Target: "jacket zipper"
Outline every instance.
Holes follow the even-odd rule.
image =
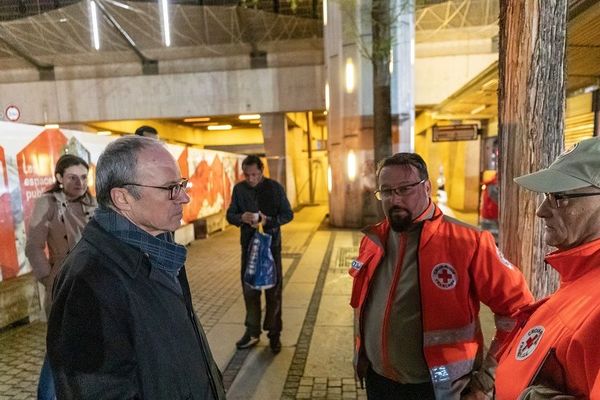
[[[398,248],[398,253],[392,283],[389,291],[383,318],[382,331],[382,358],[384,370],[391,375],[394,375],[390,363],[387,346],[388,336],[387,332],[389,324],[389,318],[395,293],[397,289],[406,250],[406,238],[404,234],[400,234],[400,242]]]

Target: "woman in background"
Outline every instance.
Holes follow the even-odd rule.
[[[29,224],[25,252],[35,276],[43,285],[45,289],[45,312],[49,315],[52,303],[52,289],[54,281],[67,254],[81,238],[81,232],[92,216],[97,204],[95,199],[88,191],[87,181],[89,166],[84,160],[74,155],[67,154],[60,157],[55,168],[55,184],[37,199]],[[38,389],[38,399],[47,400],[55,398],[53,381],[51,371],[46,357],[40,375]],[[48,257],[45,251],[46,245],[48,250]]]

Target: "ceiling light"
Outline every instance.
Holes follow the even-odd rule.
[[[99,50],[100,46],[99,39],[99,30],[97,12],[97,6],[95,0],[90,0],[90,14],[92,30],[92,39],[93,45],[96,50]]]
[[[495,79],[495,78],[488,81],[482,85],[482,89],[486,90],[491,88],[492,87],[497,85],[498,83],[498,79]]]
[[[163,25],[163,32],[165,45],[170,48],[171,42],[170,25],[168,11],[168,0],[160,0],[161,10],[161,21]]]
[[[45,127],[43,128],[48,129],[59,129],[59,125],[57,124],[47,124],[43,126]]]
[[[238,119],[239,118],[241,120],[253,120],[260,119],[260,114],[248,114],[244,115],[239,115]]]
[[[99,131],[95,133],[98,135],[101,136],[109,136],[113,133],[110,131]]]
[[[325,105],[326,111],[329,110],[330,104],[330,92],[329,85],[327,82],[325,85]]]
[[[250,120],[249,123],[252,124],[260,124],[260,120],[258,119],[256,120]]]
[[[205,122],[210,121],[210,117],[195,117],[191,118],[185,118],[183,121],[187,123],[192,122]]]
[[[228,124],[223,124],[225,125],[212,125],[207,127],[207,129],[211,131],[224,130],[230,130],[232,129],[232,125]]]
[[[484,104],[475,108],[470,111],[470,114],[476,114],[484,110],[487,106]]]
[[[327,0],[323,0],[322,4],[323,6],[323,25],[326,26],[327,24],[328,17],[327,10]]]

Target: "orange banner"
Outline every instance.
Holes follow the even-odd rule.
[[[4,151],[0,146],[0,268],[2,280],[17,276],[19,269],[16,247],[15,229],[12,211],[8,180]]]

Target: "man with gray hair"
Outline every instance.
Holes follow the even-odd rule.
[[[516,178],[515,182],[526,189],[545,194],[535,214],[544,221],[544,241],[557,249],[545,256],[545,262],[560,273],[560,288],[550,296],[521,311],[517,316],[520,321],[502,354],[497,372],[496,389],[496,400],[600,399],[600,346],[597,341],[600,330],[600,298],[598,287],[600,280],[600,138],[591,138],[580,142],[559,156],[548,168]]]
[[[206,337],[192,307],[190,290],[185,271],[186,248],[173,242],[171,232],[179,228],[183,206],[190,200],[186,192],[187,179],[181,177],[176,161],[161,143],[153,139],[128,135],[109,144],[99,159],[96,172],[96,191],[99,208],[83,232],[81,240],[65,260],[55,287],[55,302],[48,321],[47,346],[59,399],[195,399],[220,400],[225,398],[221,376],[211,354]]]

